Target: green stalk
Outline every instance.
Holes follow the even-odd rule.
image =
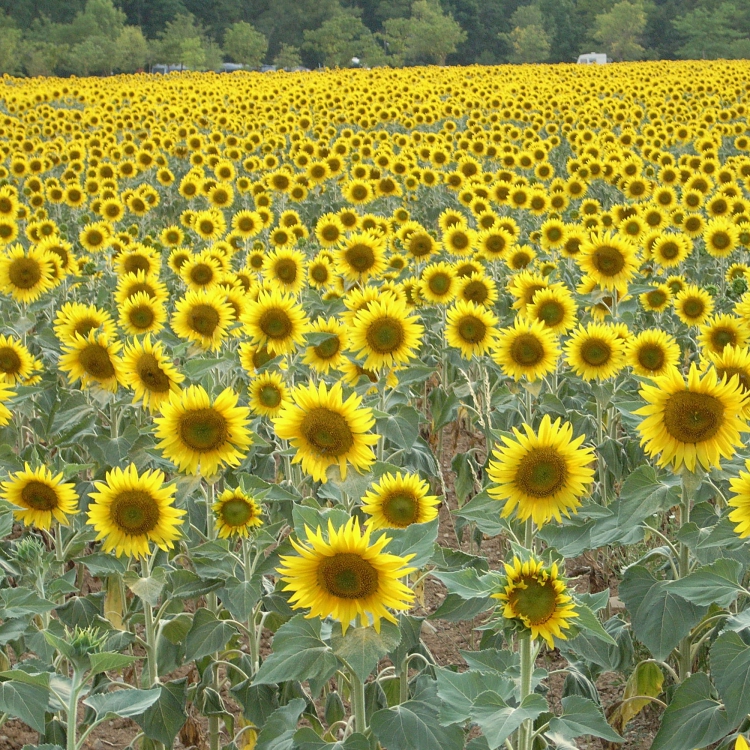
[[[607,482],[605,461],[599,449],[604,440],[603,406],[599,397],[596,397],[596,417],[597,439],[597,456],[598,476],[600,484],[600,494],[602,505],[606,507],[608,504]]]
[[[348,672],[350,682],[352,707],[354,718],[354,726],[356,732],[364,734],[367,731],[365,701],[364,684],[351,668]]]
[[[212,507],[214,502],[215,489],[214,484],[206,482],[207,488],[205,494],[206,502],[207,524],[207,537],[209,541],[214,541],[216,537],[216,532]],[[220,729],[218,716],[208,716],[209,742],[209,746],[210,750],[219,750],[220,746]],[[207,595],[207,605],[209,610],[218,616],[218,604],[216,594],[212,592]],[[218,693],[220,690],[219,669],[217,665],[212,672],[212,688]],[[213,656],[214,661],[218,661],[219,654],[215,653]]]
[[[159,680],[157,663],[156,640],[156,631],[152,605],[144,599],[142,602],[144,614],[144,622],[146,643],[147,661],[148,683],[146,687],[151,688],[158,684]],[[150,561],[148,557],[141,558],[141,566],[142,576],[147,579],[150,575],[151,567]]]
[[[533,661],[532,640],[530,634],[519,639],[520,664],[520,697],[521,703],[531,693],[531,689],[533,669]],[[519,729],[518,740],[518,750],[532,750],[532,744],[533,725],[531,719],[526,719]]]
[[[689,523],[692,504],[697,490],[701,482],[701,478],[697,473],[682,469],[682,497],[680,507],[680,528]],[[679,658],[678,671],[681,682],[689,677],[692,667],[692,657],[691,653],[692,643],[690,633],[680,641],[679,650],[680,654]],[[690,553],[686,543],[680,542],[679,547],[679,578],[685,578],[690,572]]]
[[[77,669],[78,668],[74,668],[70,696],[67,708],[67,741],[66,746],[67,750],[77,750],[77,707],[79,694],[81,687],[81,676]]]

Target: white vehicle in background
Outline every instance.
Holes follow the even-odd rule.
[[[598,64],[600,65],[607,64],[608,60],[606,53],[595,53],[593,52],[580,55],[577,60],[577,64]]]

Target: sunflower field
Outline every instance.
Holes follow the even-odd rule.
[[[0,749],[60,750],[142,749],[333,750],[748,749],[750,705],[750,66],[742,61],[326,71],[313,73],[140,75],[90,79],[3,79],[0,94]]]

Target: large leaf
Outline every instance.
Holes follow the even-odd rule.
[[[0,598],[2,598],[3,605],[0,610],[4,619],[10,619],[22,617],[33,614],[42,614],[50,611],[55,608],[55,604],[52,602],[39,596],[33,589],[19,587],[17,588],[6,588],[0,592]]]
[[[306,703],[303,699],[295,698],[286,705],[275,710],[266,723],[257,738],[255,750],[291,750],[294,746],[294,736],[298,720],[305,708]]]
[[[510,677],[490,672],[486,673],[470,670],[459,673],[447,668],[436,668],[438,695],[441,701],[440,716],[441,724],[446,725],[465,722],[470,718],[474,702],[479,695],[488,691],[493,691],[499,694],[506,700],[513,695],[515,683]]]
[[[224,647],[229,639],[238,632],[234,626],[219,619],[208,609],[199,608],[194,615],[192,626],[186,637],[186,659],[195,660],[219,651]]]
[[[491,536],[496,536],[508,528],[507,521],[500,518],[500,512],[502,505],[485,491],[477,495],[459,509],[452,512],[461,518],[474,523],[482,532]]]
[[[133,717],[149,739],[163,743],[167,748],[172,747],[175,738],[187,719],[185,708],[187,689],[187,677],[162,684],[159,698],[142,714]]]
[[[137,596],[155,607],[158,603],[159,597],[166,583],[166,572],[163,568],[157,567],[152,572],[149,577],[141,577],[134,571],[129,571],[124,574],[123,580],[128,588]]]
[[[738,581],[742,571],[742,566],[739,562],[725,558],[720,558],[709,565],[705,565],[684,578],[671,582],[670,590],[685,599],[697,605],[709,606],[714,603],[722,607],[729,607],[736,599],[739,593],[745,591]]]
[[[294,736],[294,745],[297,750],[371,750],[370,742],[366,736],[360,733],[354,733],[346,737],[346,740],[331,743],[327,742],[315,733],[315,731],[308,727],[304,727],[296,732]]]
[[[630,613],[633,630],[636,636],[649,650],[656,659],[665,660],[680,641],[705,614],[708,609],[689,602],[671,591],[672,582],[656,580],[647,569],[641,566],[631,566],[626,572],[619,589],[620,596]]]
[[[146,690],[120,690],[109,693],[91,695],[82,702],[93,709],[100,718],[111,713],[124,718],[135,717],[144,712],[159,699],[162,687]]]
[[[430,705],[421,701],[411,700],[393,708],[380,710],[373,714],[370,724],[372,730],[381,745],[389,750],[423,750],[427,748],[445,750],[463,750],[463,731],[457,726],[441,727],[438,721],[437,711]]]
[[[338,666],[338,662],[330,647],[321,638],[320,632],[321,624],[319,619],[306,619],[301,614],[294,617],[278,629],[273,639],[273,651],[264,662],[254,680],[254,684],[271,684],[291,680],[322,679],[333,674]]]
[[[575,695],[562,698],[563,712],[561,716],[553,718],[550,722],[549,730],[570,739],[582,736],[593,736],[602,738],[612,742],[621,742],[622,738],[611,728],[598,706],[592,701],[580,696]]]
[[[92,675],[112,670],[121,670],[138,660],[140,657],[111,652],[92,653],[89,658],[90,664],[90,670]]]
[[[750,649],[738,634],[733,632],[727,632],[719,636],[711,648],[710,654],[711,672],[717,689],[725,705],[729,722],[733,726],[737,725],[747,714],[750,703]]]
[[[43,733],[45,726],[45,713],[48,702],[48,692],[46,688],[36,685],[11,680],[0,683],[0,713],[6,713],[11,717],[19,719],[37,732]]]
[[[706,747],[724,737],[732,728],[725,711],[719,702],[713,697],[709,677],[704,673],[697,673],[690,677],[678,687],[670,704],[664,713],[661,725],[650,750],[692,750]]]
[[[387,529],[387,535],[391,540],[385,548],[386,552],[404,557],[408,555],[415,555],[408,563],[409,567],[421,568],[429,561],[433,554],[438,531],[438,519],[436,518],[432,521],[420,524],[413,524],[404,529]]]
[[[501,746],[510,735],[518,729],[527,719],[534,720],[542,713],[548,709],[547,702],[542,696],[535,693],[526,696],[519,706],[514,707],[507,704],[500,695],[491,690],[478,695],[472,710],[472,718],[479,726],[487,740],[489,747],[493,750]]]
[[[486,597],[498,589],[498,578],[493,572],[481,576],[475,568],[466,568],[456,572],[439,572],[435,571],[431,574],[445,585],[449,593],[454,593],[464,599]]]
[[[381,621],[380,634],[372,627],[350,627],[344,636],[339,623],[334,628],[331,640],[331,645],[335,655],[345,661],[359,678],[364,682],[381,658],[398,647],[401,640],[401,634],[399,626],[386,621]]]
[[[229,611],[233,618],[241,622],[248,621],[262,593],[260,582],[255,580],[243,581],[232,577],[225,585],[223,590],[219,594],[223,604]]]

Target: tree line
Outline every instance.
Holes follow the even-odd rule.
[[[95,75],[142,70],[154,63],[178,65],[195,70],[217,70],[226,60],[255,68],[267,63],[286,68],[350,66],[354,57],[364,66],[431,64],[475,64],[572,62],[583,52],[604,52],[613,60],[750,58],[750,4],[744,0],[515,0],[0,0],[0,73],[35,75]]]

